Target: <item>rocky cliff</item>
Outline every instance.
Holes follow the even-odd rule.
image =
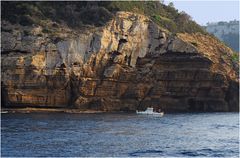
[[[206,26],[204,26],[206,30],[207,31],[212,34],[214,35],[229,46],[231,48],[238,53],[239,51],[239,21],[235,20],[234,21],[224,22],[209,23],[208,22]]]
[[[127,12],[117,12],[114,17],[103,26],[99,27],[90,27],[86,29],[73,29],[50,21],[45,25],[48,30],[38,25],[27,26],[12,24],[6,21],[2,21],[1,48],[1,74],[2,104],[6,107],[63,107],[109,111],[118,111],[142,109],[151,106],[162,109],[167,112],[176,111],[235,111],[239,109],[238,102],[238,64],[232,61],[232,51],[212,37],[198,33],[193,34],[183,33],[173,34],[155,24],[154,22],[144,15]]]

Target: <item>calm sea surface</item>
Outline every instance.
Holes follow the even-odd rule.
[[[228,157],[232,156],[239,157],[239,113],[222,113],[188,114],[167,114],[161,118],[149,116],[142,116],[134,114],[85,114],[35,113],[29,114],[1,114],[1,156],[69,156],[153,156],[179,156],[183,157],[190,156],[224,156]]]

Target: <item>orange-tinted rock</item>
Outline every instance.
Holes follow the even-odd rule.
[[[77,32],[77,30],[68,31],[63,25],[62,32],[55,33],[53,38],[64,37],[64,39],[58,42],[51,40],[53,37],[45,33],[43,37],[38,37],[37,34],[41,33],[42,29],[36,26],[32,28],[33,35],[23,36],[23,29],[20,25],[18,29],[14,30],[14,35],[7,32],[2,32],[2,55],[1,59],[2,67],[2,100],[3,106],[12,107],[24,106],[43,107],[75,107],[83,110],[126,111],[133,111],[137,109],[144,109],[149,106],[169,112],[174,111],[236,111],[239,109],[238,90],[238,65],[231,60],[232,51],[211,37],[199,34],[178,34],[174,37],[160,28],[145,16],[126,12],[118,12],[115,18],[103,27]]]

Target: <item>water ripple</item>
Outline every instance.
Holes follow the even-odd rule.
[[[143,156],[146,155],[144,156],[151,154],[149,155],[155,154],[159,156],[162,155],[160,154],[164,152],[160,150],[143,150],[141,151],[137,151],[129,153],[129,156]]]
[[[143,156],[147,157],[154,156],[178,156],[182,157],[193,156],[216,157],[238,157],[239,153],[239,113],[187,114],[166,114],[163,118],[145,117],[134,114],[80,114],[76,115],[70,114],[57,114],[6,114],[1,116],[1,156],[12,157],[20,156],[21,157],[35,157],[39,156],[50,157],[58,156],[67,157],[104,157],[119,156],[123,157],[132,156]]]

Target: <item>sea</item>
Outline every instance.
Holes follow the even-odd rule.
[[[157,117],[150,115],[139,115],[132,113],[112,113],[90,114],[45,113],[8,113],[6,114],[1,114],[1,157],[39,157],[95,157],[193,157],[197,156],[202,157],[239,157],[239,113],[193,113],[171,114],[166,114],[162,117]]]

